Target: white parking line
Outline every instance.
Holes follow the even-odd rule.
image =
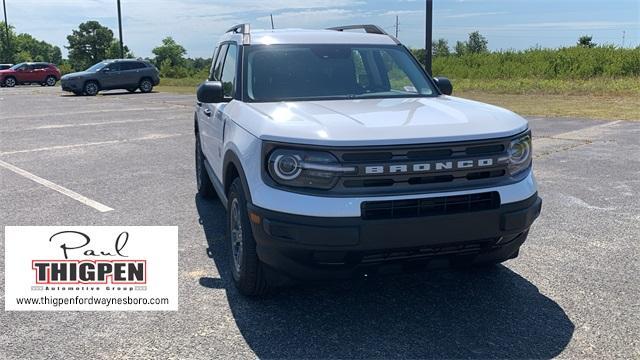
[[[143,137],[130,139],[114,140],[86,143],[66,145],[60,145],[48,147],[30,149],[10,151],[4,152],[0,152],[0,156],[4,155],[8,155],[24,153],[44,151],[58,150],[75,148],[82,147],[113,144],[130,142],[135,141],[153,140],[160,139],[170,138],[185,135],[183,134],[152,134]]]
[[[114,209],[77,193],[33,174],[27,171],[0,160],[0,166],[35,182],[69,197],[79,202],[95,209],[101,212],[106,212],[114,210]]]

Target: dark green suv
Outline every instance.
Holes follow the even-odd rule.
[[[96,64],[84,71],[67,74],[61,78],[62,90],[72,92],[77,95],[86,95],[93,96],[102,90],[126,89],[130,92],[134,92],[138,89],[145,94],[152,91],[153,87],[159,84],[159,73],[157,68],[147,61],[131,59],[118,59],[114,60],[106,60]]]

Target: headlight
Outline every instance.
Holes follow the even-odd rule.
[[[268,157],[268,170],[272,179],[280,185],[296,187],[304,187],[320,189],[329,189],[334,187],[341,175],[352,173],[356,171],[355,167],[342,166],[332,154],[324,152],[282,149],[275,149]]]
[[[513,175],[517,174],[529,168],[531,161],[532,153],[531,138],[530,133],[524,136],[514,140],[510,143],[508,151],[509,157],[509,173]]]

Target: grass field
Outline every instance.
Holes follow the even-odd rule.
[[[599,78],[584,80],[555,80],[519,79],[515,80],[495,79],[488,80],[480,79],[456,79],[452,80],[454,87],[453,95],[489,103],[509,109],[523,115],[562,116],[570,116],[599,119],[640,120],[640,78],[631,77],[617,79],[609,78]],[[176,79],[165,78],[157,88],[158,91],[188,94],[194,94],[196,85],[202,80],[192,78]]]

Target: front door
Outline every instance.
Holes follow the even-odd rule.
[[[224,133],[225,123],[228,119],[225,113],[225,109],[233,98],[235,94],[235,81],[237,58],[237,45],[232,43],[223,45],[218,54],[220,61],[216,60],[216,68],[213,73],[213,80],[221,81],[223,85],[225,101],[218,103],[203,103],[201,106],[202,119],[204,119],[204,129],[199,129],[203,132],[203,141],[207,142],[205,155],[208,158],[216,176],[220,179],[222,178],[222,161],[224,141]]]

